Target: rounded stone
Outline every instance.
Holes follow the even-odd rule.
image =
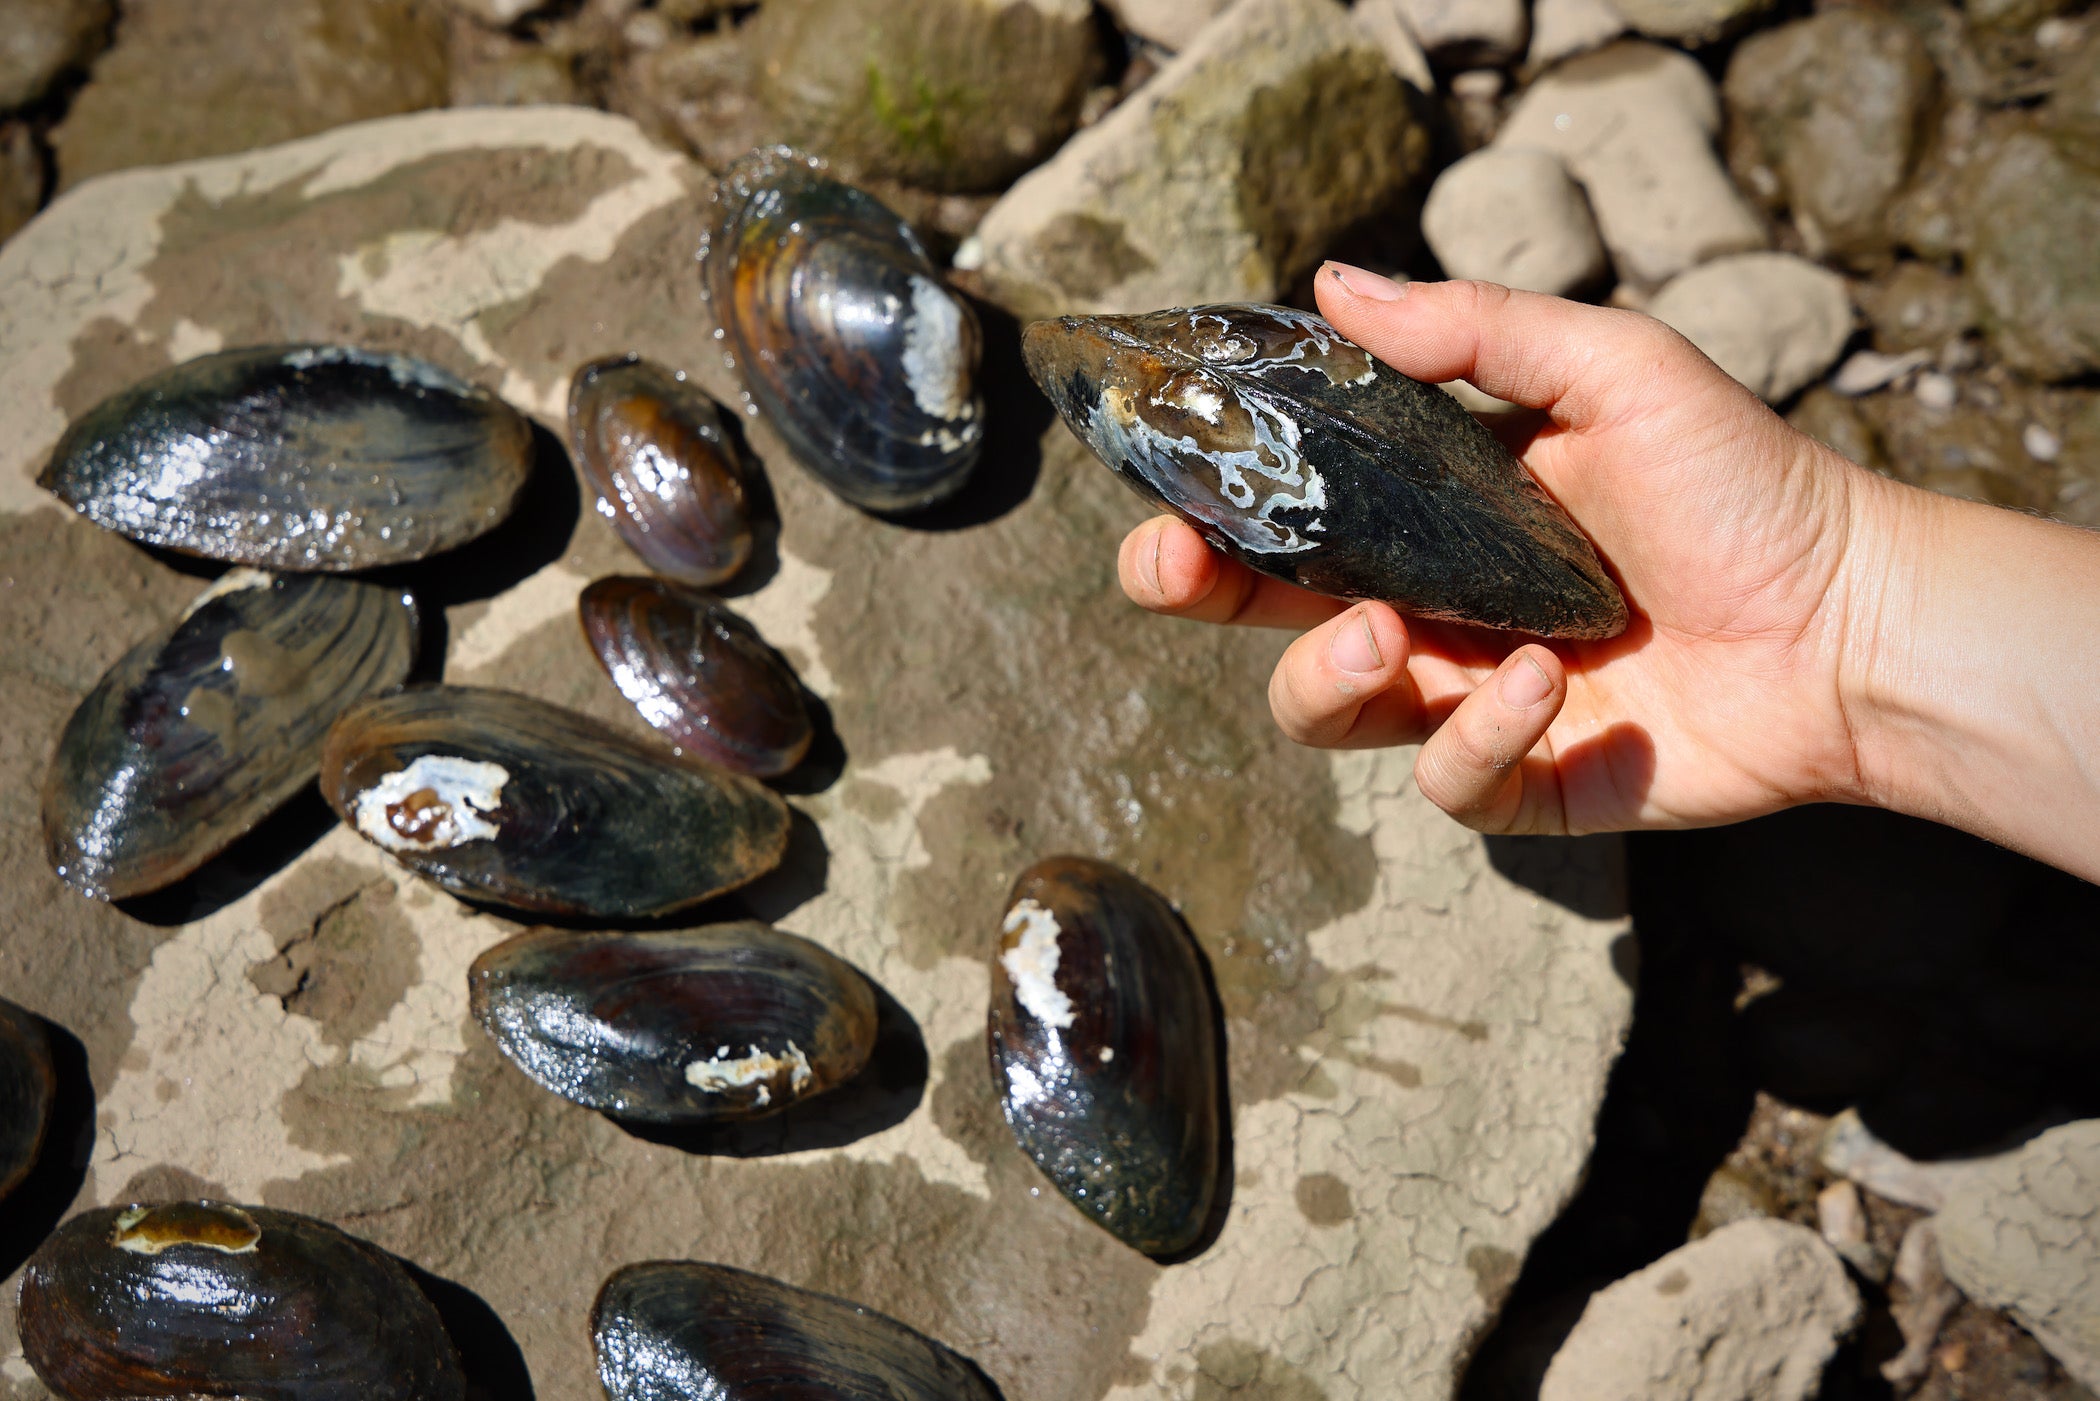
[[[1780,253],[1750,253],[1714,260],[1671,281],[1651,301],[1648,312],[1681,332],[1723,369],[1768,402],[1782,402],[1821,376],[1832,366],[1852,333],[1852,310],[1844,279],[1798,256]]]
[[[1423,235],[1450,276],[1499,282],[1510,287],[1564,296],[1600,282],[1610,266],[1586,197],[1557,155],[1533,148],[1491,146],[1469,155],[1445,170],[1432,188],[1422,212]]]

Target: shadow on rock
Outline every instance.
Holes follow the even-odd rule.
[[[916,1020],[895,998],[870,979],[877,1001],[877,1037],[867,1065],[854,1079],[829,1092],[799,1101],[777,1114],[755,1120],[691,1128],[612,1120],[636,1138],[698,1155],[753,1158],[842,1146],[895,1126],[914,1112],[923,1096],[929,1072],[929,1055]]]
[[[1020,350],[1020,325],[1012,316],[986,302],[971,299],[983,334],[983,356],[978,379],[985,403],[985,434],[981,456],[967,483],[955,497],[919,512],[881,518],[903,528],[935,532],[947,532],[985,524],[1014,510],[1031,495],[1042,467],[1041,440],[1056,412],[1028,375]]]
[[[837,731],[833,713],[827,702],[804,686],[800,692],[812,726],[811,745],[801,761],[791,772],[769,781],[778,792],[794,795],[809,795],[825,791],[835,784],[845,769],[848,757],[843,741]]]
[[[251,830],[190,875],[162,889],[113,903],[126,915],[153,926],[170,927],[202,919],[245,896],[304,853],[337,824],[337,817],[310,783]]]
[[[530,477],[510,515],[493,530],[453,550],[420,561],[371,574],[371,579],[408,588],[415,596],[427,622],[430,615],[450,606],[499,595],[563,556],[574,534],[580,515],[581,491],[577,475],[565,449],[553,434],[535,422],[533,429],[534,461]]]
[[[37,1158],[28,1175],[0,1206],[0,1280],[12,1275],[59,1224],[75,1200],[84,1181],[94,1145],[96,1100],[84,1045],[66,1029],[39,1016],[49,1043],[56,1084],[51,1117]]]
[[[416,1284],[433,1305],[462,1364],[467,1382],[466,1401],[534,1401],[534,1388],[522,1352],[502,1319],[487,1302],[467,1287],[424,1270],[410,1261],[400,1260]]]
[[[1483,840],[1490,865],[1505,878],[1579,915],[1593,919],[1619,918],[1628,913],[1629,901],[1626,880],[1625,838],[1617,833],[1575,837],[1487,835]]]

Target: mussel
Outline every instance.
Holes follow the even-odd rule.
[[[47,1031],[36,1017],[12,1003],[0,998],[0,1202],[25,1180],[35,1165],[49,1125],[56,1089],[56,1078]]]
[[[821,163],[782,146],[746,155],[721,178],[702,252],[703,284],[734,367],[756,409],[763,413],[801,464],[846,501],[869,511],[893,513],[925,507],[958,491],[978,458],[983,437],[983,405],[974,384],[981,343],[975,315],[942,281],[913,230],[873,196],[827,176]]]
[[[624,541],[657,574],[706,588],[725,581],[743,567],[752,549],[750,469],[735,441],[725,432],[714,402],[684,377],[635,355],[587,363],[574,374],[568,405],[569,428],[578,463],[597,496],[597,507]]]
[[[68,1401],[164,1398],[238,1397],[253,1401],[457,1401],[465,1396],[465,1375],[435,1309],[399,1261],[318,1219],[262,1207],[194,1201],[93,1209],[69,1220],[32,1255],[23,1272],[17,1319],[25,1357],[45,1385]]]
[[[526,911],[597,918],[638,918],[663,914],[741,885],[780,863],[790,826],[783,800],[756,781],[640,743],[584,716],[521,695],[485,688],[430,685],[360,704],[345,713],[328,734],[320,767],[322,794],[343,820],[394,857],[457,895]]]
[[[791,669],[746,620],[706,592],[649,577],[617,576],[596,581],[583,590],[578,605],[585,635],[614,684],[646,720],[677,747],[739,772],[763,777],[793,770],[808,750],[814,730],[799,682]]]
[[[472,1010],[506,1056],[539,1085],[571,1101],[627,1120],[671,1125],[698,1125],[760,1117],[843,1084],[865,1065],[875,1040],[877,1011],[872,987],[858,971],[811,942],[750,920],[687,930],[622,933],[578,933],[543,929],[524,932],[480,954],[468,972]]]
[[[1170,1256],[1190,1248],[1206,1229],[1223,1157],[1222,1068],[1203,957],[1174,909],[1155,891],[1116,867],[1084,857],[1056,857],[1023,871],[1012,889],[993,972],[988,1041],[995,1092],[1018,1143],[1061,1193],[1111,1233],[1147,1255]]]
[[[593,1308],[592,1324],[601,1381],[611,1401],[676,1401],[687,1397],[714,1401],[788,1401],[792,1398],[838,1398],[842,1401],[998,1401],[998,1393],[969,1360],[896,1320],[848,1301],[794,1287],[768,1277],[716,1264],[662,1261],[626,1266],[605,1280]]]
[[[176,365],[104,400],[68,428],[39,483],[98,524],[138,541],[194,555],[283,570],[341,572],[415,560],[460,545],[498,525],[510,511],[531,473],[531,429],[523,418],[499,399],[422,360],[340,346],[307,345],[236,348]]]
[[[1220,550],[1261,572],[1330,596],[1381,599],[1423,617],[1564,638],[1610,638],[1627,625],[1626,603],[1582,532],[1497,440],[1445,393],[1379,364],[1318,317],[1280,306],[1227,304],[1128,316],[1069,316],[1028,326],[1022,346],[1030,372],[1074,431],[1139,494],[1184,518]]]
[[[207,588],[175,624],[136,646],[113,665],[69,718],[43,782],[42,815],[48,859],[62,878],[93,898],[120,899],[158,889],[191,872],[276,809],[315,776],[327,727],[352,703],[400,685],[416,653],[417,615],[413,601],[396,587],[317,575],[275,575],[240,567]]]

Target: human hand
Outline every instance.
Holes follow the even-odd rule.
[[[1530,471],[1585,529],[1619,580],[1634,615],[1626,633],[1607,642],[1517,644],[1504,635],[1403,618],[1383,602],[1344,603],[1265,577],[1211,550],[1193,529],[1170,516],[1144,523],[1125,538],[1118,563],[1125,592],[1150,610],[1208,621],[1310,629],[1288,648],[1271,681],[1270,702],[1279,725],[1298,742],[1331,748],[1422,743],[1415,774],[1422,793],[1455,817],[1484,831],[1560,833],[1724,822],[1819,798],[1869,801],[1844,703],[1850,637],[1873,607],[1879,551],[1852,549],[1879,480],[1790,427],[1675,332],[1645,316],[1470,282],[1400,284],[1332,264],[1318,278],[1319,307],[1338,330],[1388,364],[1422,381],[1462,380],[1538,413],[1516,449]]]

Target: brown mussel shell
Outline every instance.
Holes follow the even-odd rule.
[[[93,522],[132,539],[189,554],[282,570],[340,572],[408,562],[453,548],[495,527],[510,513],[532,470],[531,429],[525,420],[501,400],[421,360],[341,346],[269,346],[225,351],[174,366],[104,400],[69,428],[38,481]]]
[[[59,876],[92,898],[122,899],[164,887],[190,873],[265,818],[315,777],[327,728],[349,705],[398,686],[408,676],[417,647],[417,609],[399,588],[318,575],[277,575],[237,568],[206,590],[173,626],[139,644],[113,665],[67,720],[45,778],[41,808],[47,855]]]
[[[768,1277],[722,1265],[666,1261],[629,1265],[607,1278],[593,1307],[592,1324],[601,1381],[610,1401],[667,1401],[671,1398],[707,1398],[711,1401],[824,1401],[998,1401],[998,1393],[970,1361],[897,1320],[844,1300],[794,1287]]]
[[[960,490],[982,450],[984,409],[975,382],[981,341],[973,310],[945,285],[911,228],[872,195],[824,175],[822,164],[784,147],[753,151],[724,174],[716,189],[714,217],[703,247],[702,283],[752,405],[766,417],[801,465],[850,504],[891,514],[925,507]]]
[[[36,1251],[24,1268],[17,1319],[26,1360],[49,1388],[70,1401],[113,1401],[117,1398],[239,1397],[252,1401],[456,1401],[466,1395],[463,1371],[435,1309],[399,1262],[371,1245],[317,1219],[267,1208],[199,1201],[93,1209],[69,1220]]]
[[[597,507],[624,541],[656,574],[704,588],[724,582],[745,565],[752,547],[750,467],[724,427],[714,402],[685,378],[637,356],[594,361],[575,372],[568,404],[569,428],[578,463],[597,498]]]
[[[1012,890],[994,971],[987,1037],[995,1090],[1015,1139],[1060,1192],[1112,1234],[1149,1255],[1172,1256],[1194,1245],[1207,1225],[1223,1157],[1222,1068],[1203,957],[1176,912],[1157,892],[1113,866],[1084,858],[1060,856],[1024,870]]]
[[[592,582],[580,595],[579,610],[586,638],[616,687],[674,746],[741,773],[764,777],[786,773],[798,764],[809,748],[814,730],[799,682],[787,664],[740,615],[701,590],[650,578],[617,576]]]
[[[863,1068],[875,1042],[877,1009],[871,985],[856,969],[805,939],[747,920],[689,930],[622,933],[524,932],[481,954],[468,972],[472,1010],[502,1050],[529,1078],[559,1096],[624,1119],[668,1125],[701,1125],[762,1117],[847,1082]]]
[[[755,781],[629,738],[594,720],[525,696],[486,688],[430,685],[360,704],[342,716],[328,734],[321,765],[322,794],[345,822],[411,868],[461,897],[539,913],[610,919],[654,917],[733,889],[775,867],[784,856],[790,819],[782,799]]]
[[[1445,393],[1380,364],[1316,316],[1280,306],[1225,304],[1131,316],[1072,316],[1032,324],[1023,335],[1023,353],[1033,376],[1074,432],[1137,493],[1188,521],[1215,547],[1262,573],[1336,597],[1380,599],[1427,618],[1564,638],[1613,637],[1627,626],[1626,604],[1581,530],[1494,437]]]
[[[56,1092],[56,1077],[48,1034],[43,1025],[32,1013],[0,998],[0,1203],[21,1184],[35,1166],[49,1125]]]

